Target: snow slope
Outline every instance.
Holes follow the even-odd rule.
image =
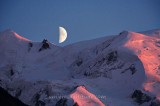
[[[68,105],[70,106],[74,105],[85,106],[87,105],[92,106],[133,106],[140,105],[135,102],[131,98],[132,93],[137,89],[142,91],[151,96],[160,99],[160,43],[159,34],[160,30],[155,30],[147,31],[140,33],[125,31],[121,32],[119,35],[106,37],[101,38],[87,41],[84,41],[68,45],[64,47],[60,47],[48,42],[49,48],[39,51],[40,48],[44,46],[42,42],[34,42],[22,37],[13,31],[9,30],[0,33],[0,86],[6,90],[12,95],[29,105],[62,106]],[[150,102],[141,105],[149,106]]]

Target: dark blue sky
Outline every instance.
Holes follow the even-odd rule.
[[[44,38],[47,38],[49,41],[58,45],[58,27],[61,26],[65,27],[68,33],[67,41],[60,45],[64,45],[83,40],[85,40],[111,35],[117,34],[123,30],[140,31],[152,29],[160,28],[160,0],[0,0],[0,31],[2,31],[9,28],[13,30],[22,36],[34,41],[40,41]]]

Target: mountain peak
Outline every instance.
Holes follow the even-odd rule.
[[[62,104],[70,106],[76,105],[83,106],[101,106],[108,105],[121,106],[119,105],[128,106],[135,106],[141,104],[135,104],[134,102],[140,103],[144,106],[150,106],[155,103],[153,101],[160,98],[160,39],[152,36],[149,36],[143,33],[139,33],[130,31],[123,31],[118,35],[80,42],[68,45],[61,48],[57,46],[51,44],[45,40],[41,42],[30,42],[13,31],[9,29],[0,33],[0,74],[1,86],[11,94],[19,99],[23,102],[30,105],[54,105],[58,106]],[[150,32],[155,34],[155,35],[160,33]],[[159,102],[157,106],[159,106]]]
[[[26,42],[30,41],[30,40],[21,36],[12,30],[10,29],[8,29],[2,32],[0,32],[0,38],[4,40],[6,39],[7,40],[13,40],[13,39],[21,41],[28,41]]]

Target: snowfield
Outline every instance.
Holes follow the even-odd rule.
[[[17,98],[27,105],[36,106],[140,106],[160,106],[160,29],[141,32],[122,31],[119,35],[105,37],[76,43],[61,47],[55,45],[46,40],[42,42],[34,42],[23,37],[11,30],[7,30],[0,33],[0,87],[4,88],[8,93]]]

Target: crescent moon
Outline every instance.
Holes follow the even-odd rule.
[[[67,32],[63,27],[59,27],[59,43],[61,43],[65,41],[67,37]]]

